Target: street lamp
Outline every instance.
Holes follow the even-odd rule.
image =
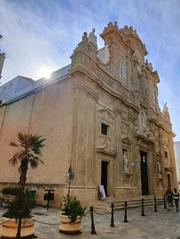
[[[70,191],[70,188],[71,182],[74,178],[74,171],[71,166],[70,166],[68,170],[65,175],[68,179],[68,191],[67,196],[69,200]]]

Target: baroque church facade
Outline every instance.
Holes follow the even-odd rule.
[[[158,103],[158,84],[160,80],[157,72],[153,70],[152,64],[145,60],[147,50],[137,33],[132,27],[119,28],[116,22],[107,25],[100,36],[104,39],[105,47],[97,49],[97,41],[94,28],[90,34],[84,33],[81,41],[74,50],[71,56],[71,64],[53,73],[49,81],[41,79],[27,87],[18,91],[12,98],[4,98],[0,107],[0,166],[1,170],[0,179],[1,187],[7,184],[17,182],[18,172],[9,165],[8,160],[14,152],[8,143],[16,138],[17,132],[23,132],[40,135],[46,138],[46,145],[43,150],[42,158],[45,163],[36,170],[28,170],[28,184],[34,186],[38,189],[38,199],[42,200],[43,191],[46,187],[55,189],[55,203],[60,201],[67,191],[67,180],[66,173],[71,165],[74,172],[74,178],[71,183],[71,193],[78,196],[82,201],[92,202],[98,199],[98,187],[102,184],[107,197],[123,200],[127,199],[140,198],[144,195],[150,195],[163,196],[168,187],[172,189],[177,186],[175,161],[174,157],[173,140],[174,135],[168,111],[167,104],[161,112]]]

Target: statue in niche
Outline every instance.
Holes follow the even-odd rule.
[[[161,177],[161,165],[159,161],[157,161],[157,168],[158,176]]]
[[[145,112],[144,111],[140,111],[139,116],[139,128],[138,129],[139,133],[145,133],[147,130],[147,117]]]
[[[124,171],[128,172],[129,170],[128,166],[129,162],[128,157],[127,150],[123,150],[123,161]]]

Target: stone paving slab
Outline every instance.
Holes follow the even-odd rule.
[[[40,207],[34,209],[33,211],[36,215],[36,220],[38,221],[35,226],[36,236],[40,239],[68,239],[72,238],[83,239],[97,239],[95,238],[104,239],[114,239],[118,238],[123,239],[180,239],[180,212],[175,212],[175,209],[168,210],[163,208],[163,206],[159,207],[157,213],[153,212],[153,208],[152,206],[145,208],[146,216],[142,217],[140,208],[132,209],[128,209],[128,223],[123,223],[124,216],[124,212],[121,210],[115,212],[115,228],[110,227],[111,214],[101,215],[94,214],[94,217],[97,235],[92,235],[90,232],[90,214],[88,213],[82,220],[82,233],[79,235],[66,235],[59,233],[58,228],[60,210],[50,208],[48,211],[44,208]],[[0,208],[0,215],[2,215],[5,209]]]

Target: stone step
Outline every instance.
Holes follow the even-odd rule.
[[[95,202],[93,206],[94,208],[102,211],[105,210],[109,210],[107,209],[111,208],[111,204],[113,201],[114,205],[114,208],[117,209],[123,209],[124,207],[124,201],[120,200],[117,200],[110,199],[106,200],[100,201]],[[131,199],[127,200],[127,204],[128,208],[141,207],[142,203],[141,199]],[[152,196],[150,197],[144,198],[144,206],[154,205],[154,197]],[[163,199],[161,198],[157,198],[157,205],[163,204]]]

